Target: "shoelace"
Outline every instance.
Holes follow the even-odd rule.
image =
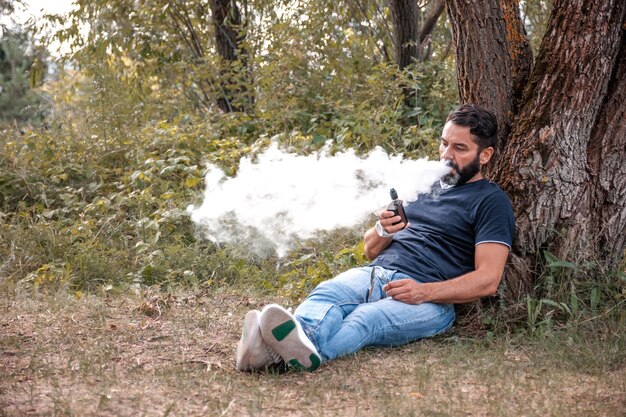
[[[279,363],[283,361],[282,357],[280,356],[268,346],[266,346],[265,349],[271,359],[272,359],[273,363]]]

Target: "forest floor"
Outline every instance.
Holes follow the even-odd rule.
[[[395,348],[364,350],[352,356],[326,363],[313,373],[239,373],[234,368],[234,354],[244,312],[278,300],[247,292],[223,289],[206,292],[149,293],[72,297],[67,295],[9,296],[0,298],[0,416],[76,415],[121,416],[456,416],[626,416],[626,370],[623,335],[574,336],[557,334],[541,337],[503,335],[490,338],[465,337],[456,330],[444,336]]]

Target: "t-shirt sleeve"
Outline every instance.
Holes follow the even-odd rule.
[[[501,243],[506,245],[511,249],[515,228],[515,224],[512,206],[508,197],[504,191],[498,189],[498,191],[491,193],[479,203],[475,216],[475,246],[484,243]]]

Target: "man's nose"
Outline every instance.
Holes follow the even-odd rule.
[[[450,147],[446,147],[441,150],[440,159],[449,160],[449,161],[453,161],[454,158],[453,157],[452,152],[450,152]]]

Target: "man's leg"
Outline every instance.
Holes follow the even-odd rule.
[[[368,290],[374,277],[371,273],[372,268],[358,268],[346,272],[331,280],[325,282],[316,287],[311,294],[299,309],[301,312],[308,309],[311,314],[297,317],[279,305],[271,304],[265,307],[259,316],[258,324],[255,328],[262,337],[263,345],[267,351],[277,355],[286,363],[297,369],[313,371],[320,365],[322,359],[317,349],[316,334],[313,329],[327,329],[321,333],[331,335],[339,330],[344,317],[360,303],[366,301],[368,296]],[[249,367],[254,368],[253,361],[247,358],[257,359],[259,349],[252,339],[254,332],[246,331],[247,327],[251,327],[255,320],[250,320],[251,325],[247,326],[245,319],[244,329],[237,353],[237,368],[249,369],[240,365],[250,363]],[[327,311],[330,307],[336,314],[325,315],[325,320],[317,321],[315,318],[319,309]],[[302,322],[307,322],[311,325],[307,334],[304,330]],[[254,319],[254,311],[248,314]]]
[[[408,304],[394,300],[388,297],[374,302],[360,305],[350,314],[346,317],[340,329],[331,339],[327,341],[320,353],[329,360],[341,356],[353,353],[366,346],[399,346],[420,339],[430,337],[442,333],[453,325],[455,315],[454,306],[450,304],[443,304],[425,303],[417,305]]]
[[[393,346],[441,333],[451,326],[454,320],[454,309],[452,305],[427,304],[417,305],[410,305],[387,298],[381,286],[394,279],[409,278],[405,275],[378,267],[364,267],[349,270],[328,281],[321,283],[296,310],[294,314],[302,325],[304,331],[314,343],[323,360],[330,360],[343,355],[353,353],[367,345]]]
[[[359,305],[380,297],[382,286],[390,280],[395,271],[377,267],[360,267],[351,269],[340,274],[334,278],[321,283],[316,287],[296,310],[294,314],[302,326],[304,331],[313,342],[321,356],[323,361],[333,359],[335,355],[327,356],[325,347],[343,325],[344,319],[356,309]],[[355,344],[355,352],[360,347]],[[372,292],[376,287],[380,290]]]

